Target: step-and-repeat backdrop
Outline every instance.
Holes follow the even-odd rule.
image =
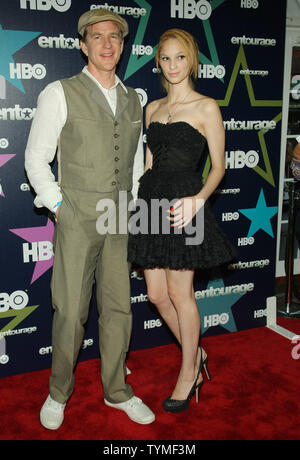
[[[53,260],[52,241],[54,226],[45,209],[34,209],[33,195],[24,171],[24,152],[39,93],[49,82],[78,73],[86,63],[80,50],[77,29],[78,17],[88,9],[107,8],[125,16],[130,28],[118,74],[126,84],[136,89],[143,105],[164,95],[153,59],[160,35],[167,29],[177,27],[190,31],[199,42],[201,63],[196,87],[200,92],[216,99],[220,105],[226,131],[226,176],[211,200],[218,221],[238,251],[238,259],[224,271],[217,273],[197,272],[195,278],[195,295],[201,315],[203,337],[266,325],[266,298],[274,294],[275,260],[280,142],[281,102],[282,96],[286,2],[266,0],[112,0],[95,2],[90,0],[1,0],[0,23],[0,316],[0,376],[51,367],[51,331],[52,315],[50,283]],[[173,339],[160,319],[153,305],[148,302],[143,274],[133,271],[131,276],[132,288],[133,329],[131,350],[171,343]],[[93,298],[80,360],[98,357],[96,306]],[[207,176],[210,165],[208,157],[203,165],[203,177]]]

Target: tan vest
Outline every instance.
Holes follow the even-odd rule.
[[[134,158],[137,148],[142,122],[142,111],[137,93],[131,88],[127,87],[128,95],[121,86],[117,84],[117,102],[116,115],[113,114],[102,92],[92,80],[83,72],[71,78],[61,80],[67,104],[67,120],[60,137],[59,144],[59,184],[63,187],[90,192],[110,192],[116,189],[129,191],[132,187],[132,175]]]

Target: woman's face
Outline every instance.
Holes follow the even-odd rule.
[[[188,57],[186,52],[178,40],[174,38],[168,38],[163,44],[161,48],[160,54],[159,61],[160,66],[166,80],[171,84],[178,84],[185,80],[189,78],[190,72],[190,65]]]

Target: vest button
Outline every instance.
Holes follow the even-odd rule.
[[[115,160],[116,162],[119,161],[119,157],[115,157]]]
[[[114,126],[118,126],[118,122],[116,120],[114,123]]]
[[[114,150],[119,150],[119,146],[116,145],[114,148],[116,149]]]
[[[114,186],[116,185],[116,181],[114,181],[110,184]]]
[[[117,169],[115,169],[115,173],[118,174],[119,172],[119,170]]]
[[[119,134],[115,133],[114,136],[114,138],[118,138],[119,136]]]

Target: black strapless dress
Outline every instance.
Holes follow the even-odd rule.
[[[199,244],[186,244],[188,238],[192,237],[191,230],[183,228],[179,233],[174,227],[170,227],[170,222],[165,219],[166,211],[162,206],[159,212],[160,225],[158,231],[156,226],[151,226],[151,219],[157,219],[157,207],[151,208],[151,203],[164,199],[174,203],[176,199],[195,195],[201,190],[202,186],[201,174],[199,170],[200,162],[207,150],[207,143],[205,137],[196,129],[186,122],[176,122],[168,124],[153,121],[149,126],[147,132],[147,139],[148,145],[153,155],[152,169],[148,169],[140,179],[138,198],[147,203],[147,211],[142,213],[138,202],[137,208],[131,216],[130,221],[136,223],[141,216],[146,227],[140,223],[141,232],[134,231],[129,233],[128,249],[128,260],[138,266],[145,268],[196,269],[205,269],[219,266],[232,261],[235,256],[235,251],[228,239],[217,223],[208,202],[204,205],[204,223],[202,218],[201,226],[204,230],[204,240]],[[190,225],[199,225],[199,221],[194,218]],[[162,224],[162,220],[167,221],[167,227]],[[170,230],[166,235],[166,227]]]

